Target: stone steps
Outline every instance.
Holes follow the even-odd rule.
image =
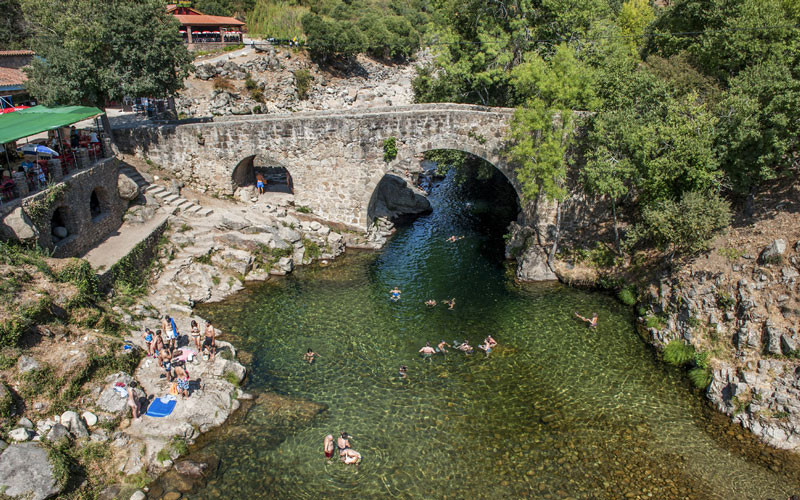
[[[155,185],[150,185],[145,191],[154,196],[162,205],[167,204],[177,208],[181,212],[202,217],[206,217],[213,214],[213,209],[203,207],[172,192],[163,186]]]
[[[128,166],[120,167],[120,173],[124,174],[133,180],[142,190],[146,190],[150,183],[134,168]]]

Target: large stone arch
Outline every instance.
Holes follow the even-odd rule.
[[[410,139],[397,145],[398,149],[397,157],[392,161],[384,164],[384,168],[380,169],[372,174],[369,181],[365,187],[365,195],[361,204],[363,212],[362,217],[368,227],[370,223],[369,216],[370,207],[377,189],[382,180],[388,175],[398,175],[405,170],[406,166],[416,161],[419,156],[428,151],[437,150],[452,150],[464,152],[482,159],[493,166],[504,175],[516,192],[518,202],[522,208],[523,200],[522,193],[513,170],[501,154],[502,146],[500,140],[484,141],[482,145],[480,140],[470,137],[468,132],[460,130],[455,130],[446,137],[437,136],[427,137],[423,140]]]

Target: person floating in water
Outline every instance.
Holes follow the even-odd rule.
[[[493,347],[494,347],[498,344],[497,343],[489,334],[484,341],[484,344],[480,344],[478,347],[483,350],[485,351],[487,358],[491,352]]]
[[[429,342],[426,342],[426,343],[427,344],[418,351],[422,354],[422,358],[430,360],[432,356],[436,351],[431,347]]]
[[[400,290],[396,287],[390,291],[392,301],[393,300],[399,300],[400,298],[401,290]]]
[[[590,319],[584,317],[575,312],[575,316],[581,320],[587,323],[589,328],[596,328],[597,326],[598,321],[598,317],[597,313],[593,313],[592,318]]]
[[[447,300],[446,299],[441,301],[443,304],[447,304],[449,309],[451,310],[454,309],[455,303],[455,298],[451,298],[453,299]]]
[[[431,299],[427,300],[424,304],[431,307],[436,306],[437,302],[435,300]]]
[[[352,449],[348,448],[340,451],[340,457],[342,461],[346,464],[351,464],[358,465],[361,461],[362,458],[360,453]]]
[[[448,344],[444,341],[446,340],[441,340],[439,344],[437,346],[436,352],[438,352],[444,354],[447,352],[446,347]]]
[[[314,363],[315,358],[321,356],[315,352],[314,353],[310,347],[304,355],[304,359],[310,364]]]
[[[452,236],[447,239],[448,242],[455,242],[464,238],[464,236],[460,236],[450,235]]]
[[[399,370],[399,377],[404,380],[408,379],[407,372],[407,367],[406,365],[402,365]]]
[[[325,436],[323,446],[325,457],[329,460],[333,457],[334,451],[334,441],[333,437],[330,433],[329,435]]]
[[[454,340],[454,347],[460,350],[466,354],[472,354],[474,350],[474,348],[468,344],[469,340],[465,340],[464,343],[458,344],[458,342]]]

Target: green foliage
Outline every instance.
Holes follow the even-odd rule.
[[[317,243],[307,238],[303,238],[302,242],[305,249],[304,256],[313,259],[318,259],[321,255],[322,251]]]
[[[0,399],[0,417],[5,418],[9,418],[14,408],[14,403],[13,398],[10,391],[6,390],[4,398]],[[1,384],[5,385],[2,381]]]
[[[663,329],[666,325],[664,318],[658,315],[654,315],[650,316],[647,316],[645,323],[647,328],[654,328],[658,330]]]
[[[237,375],[233,372],[229,371],[224,373],[224,379],[229,383],[236,387],[240,386],[239,385],[239,379]]]
[[[165,462],[171,459],[169,450],[168,450],[167,447],[160,449],[156,456],[156,460],[159,462]]]
[[[49,186],[47,190],[40,196],[35,198],[24,207],[25,211],[32,221],[38,226],[42,227],[47,223],[52,211],[57,203],[63,200],[63,195],[67,192],[68,188],[65,183],[60,183]]]
[[[695,360],[695,348],[691,345],[685,343],[678,339],[676,339],[671,341],[664,347],[663,354],[664,361],[675,366],[683,366]]]
[[[301,21],[303,29],[307,37],[306,47],[310,56],[314,59],[324,63],[337,59],[348,61],[352,60],[358,53],[363,52],[366,46],[366,41],[361,31],[351,22],[331,19],[326,19],[319,15],[309,12],[302,16]]]
[[[388,163],[392,161],[397,157],[396,137],[390,137],[384,140],[383,145],[384,156],[383,157],[384,161]]]
[[[312,209],[307,206],[301,205],[296,207],[296,211],[300,213],[308,214],[312,213]]]
[[[228,77],[217,76],[213,78],[212,82],[214,90],[227,91],[235,91],[235,87],[232,82]]]
[[[247,27],[251,36],[273,37],[279,39],[291,39],[303,33],[301,19],[310,9],[306,6],[294,1],[268,0],[257,0],[254,8],[247,17]]]
[[[728,310],[732,309],[735,305],[736,301],[735,297],[731,293],[721,291],[717,293],[716,299],[718,307],[724,310]]]
[[[629,244],[635,244],[644,240],[672,254],[691,254],[706,250],[714,233],[729,224],[731,216],[729,203],[715,194],[704,195],[697,192],[687,192],[678,203],[667,199],[642,210],[642,222],[629,234]]]
[[[29,77],[26,87],[42,104],[80,105],[89,104],[104,107],[107,101],[139,96],[162,97],[173,96],[182,87],[191,59],[178,31],[178,21],[165,10],[163,1],[157,0],[145,0],[117,3],[110,9],[105,3],[88,0],[64,0],[54,9],[51,0],[21,0],[27,20],[34,28],[33,47],[38,56],[26,71]]]
[[[258,88],[258,84],[252,77],[250,73],[247,73],[245,80],[245,88],[250,91],[254,90],[254,89]]]
[[[649,0],[628,0],[623,3],[618,16],[618,23],[621,35],[628,38],[624,39],[634,53],[639,47],[643,45],[645,40],[642,37],[647,27],[655,18],[655,12],[652,7]]]
[[[75,462],[69,450],[70,446],[69,442],[62,442],[59,444],[51,443],[46,440],[42,442],[47,449],[48,453],[48,459],[53,469],[53,475],[56,482],[62,488],[68,483],[70,475],[70,470],[75,466]]]
[[[59,282],[66,283],[70,283],[76,286],[79,291],[78,295],[70,301],[69,306],[77,306],[91,303],[99,299],[99,281],[95,271],[87,261],[80,259],[72,259],[69,263],[63,267],[55,275],[55,279]]]
[[[711,383],[712,379],[712,375],[710,369],[706,368],[695,367],[688,372],[688,375],[690,379],[695,386],[700,389],[704,389]]]
[[[295,82],[298,99],[303,100],[308,99],[313,79],[313,76],[308,69],[302,69],[294,71]]]
[[[621,302],[626,305],[631,307],[636,304],[637,299],[636,298],[635,291],[630,288],[622,288],[618,293],[618,297]]]

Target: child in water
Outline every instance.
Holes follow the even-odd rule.
[[[393,300],[399,300],[400,298],[401,290],[400,290],[396,287],[390,291],[392,301]]]
[[[316,353],[310,348],[309,348],[306,353],[305,352],[304,359],[310,364],[314,363],[315,358],[320,356],[320,355]]]

